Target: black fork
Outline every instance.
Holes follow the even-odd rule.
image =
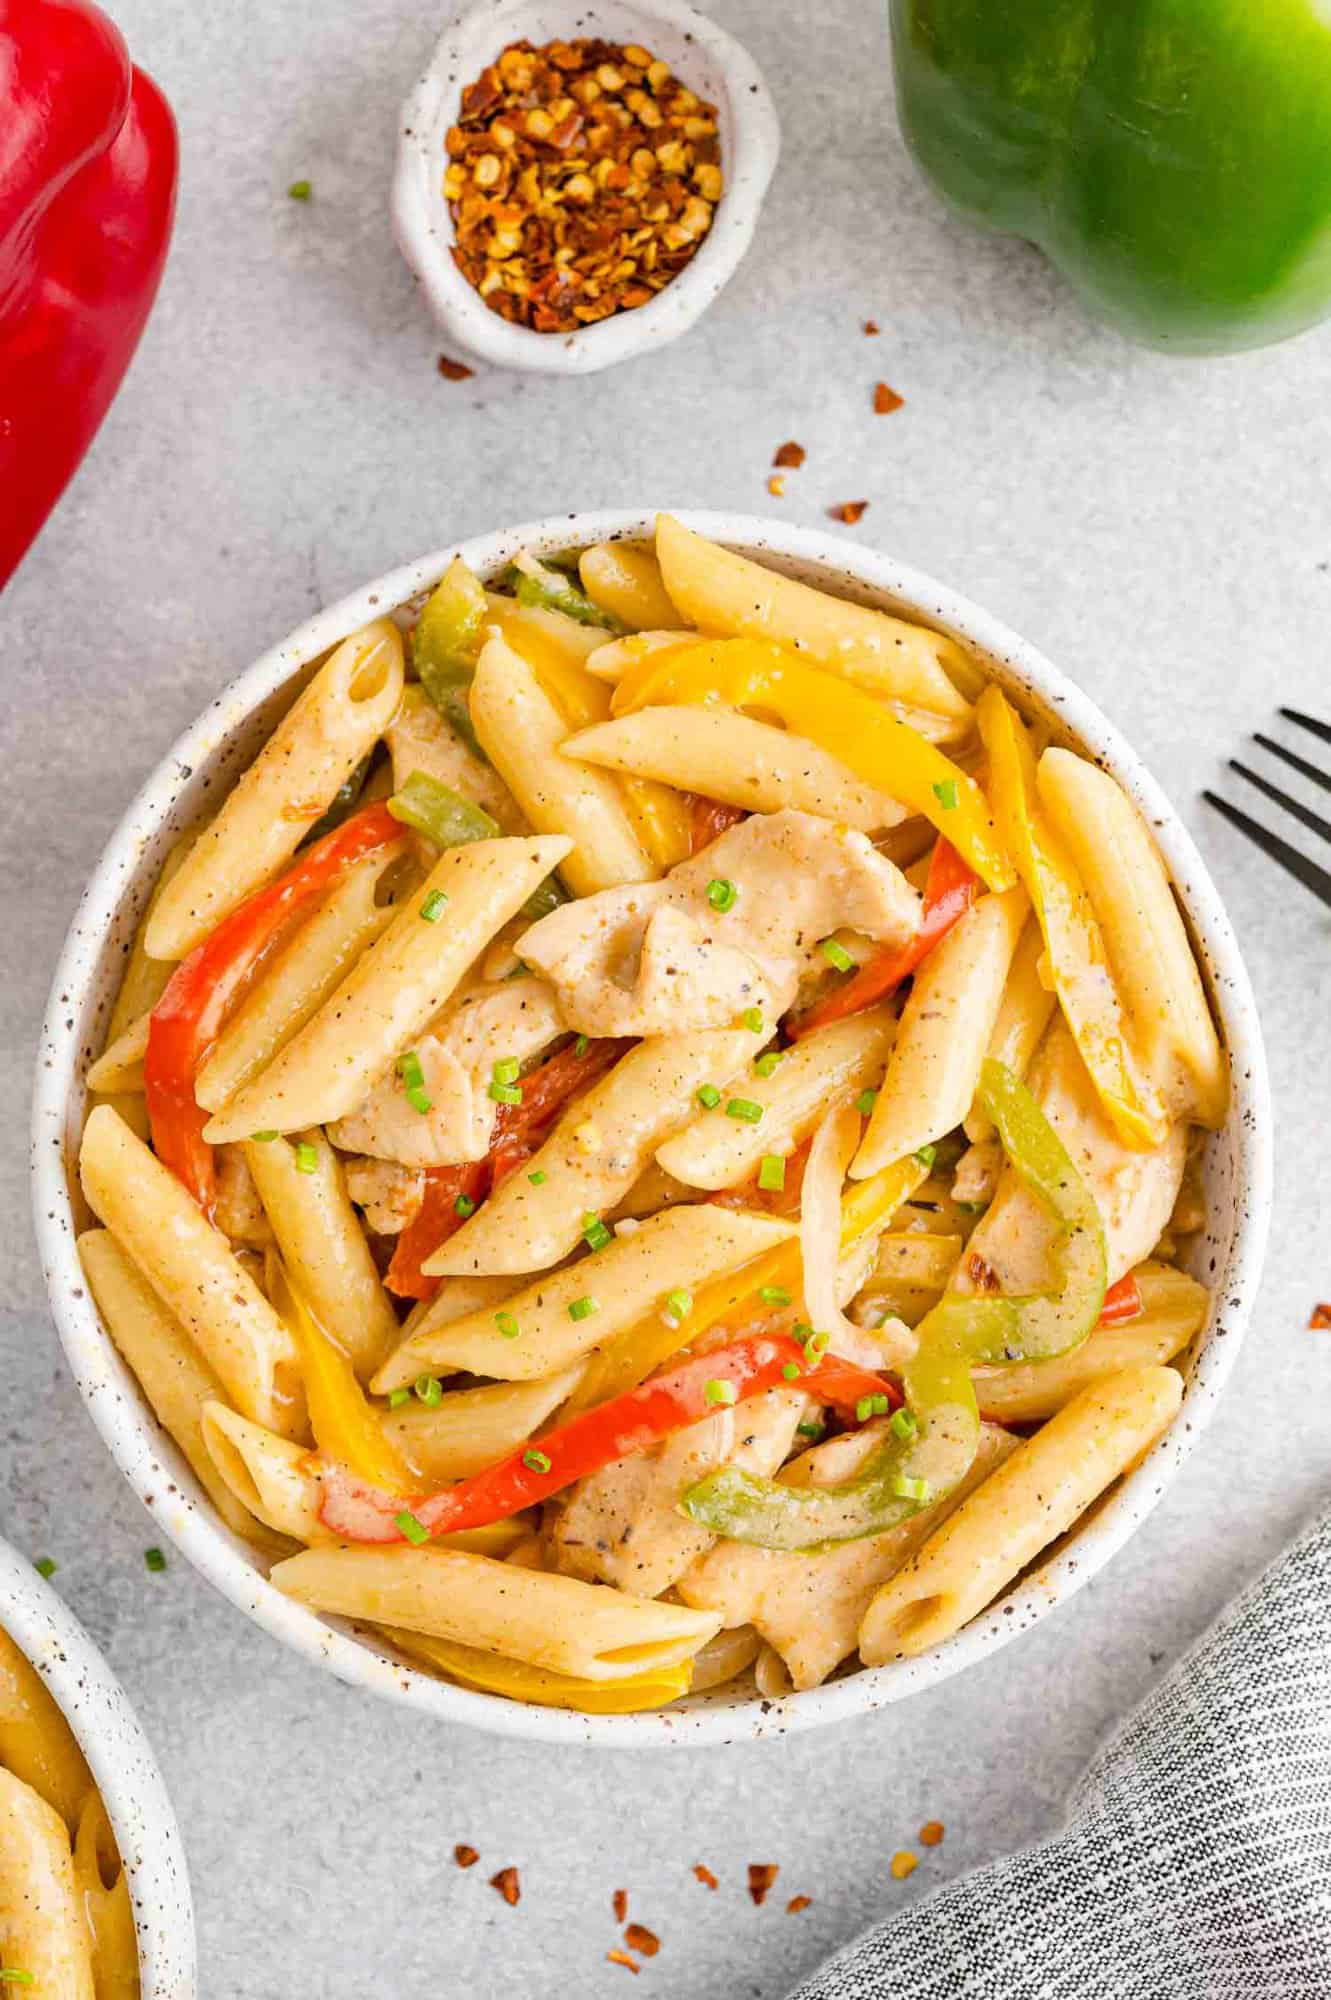
[[[1331,908],[1331,871],[1308,858],[1289,842],[1211,790],[1203,790],[1202,798]],[[1331,821],[1307,807],[1239,760],[1230,758],[1228,768],[1327,843],[1331,845]],[[1326,792],[1331,793],[1331,774],[1266,735],[1255,733],[1253,741]],[[1278,715],[1331,745],[1331,725],[1297,710],[1281,707]]]

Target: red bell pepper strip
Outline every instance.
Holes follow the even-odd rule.
[[[171,111],[153,81],[131,65],[123,39],[105,14],[85,0],[8,0],[0,10],[0,495],[0,587],[12,574],[86,452],[133,354],[157,290],[171,233],[177,173],[177,137]]]
[[[1143,1315],[1145,1309],[1139,1286],[1134,1276],[1129,1273],[1107,1289],[1097,1325],[1111,1327],[1130,1322]]]
[[[398,1296],[419,1300],[433,1297],[441,1281],[425,1275],[420,1266],[448,1239],[491,1190],[492,1155],[477,1162],[427,1169],[422,1204],[409,1224],[399,1233],[384,1280],[386,1288]],[[471,1204],[463,1214],[456,1207],[460,1197]]]
[[[154,1149],[161,1160],[181,1179],[210,1219],[216,1194],[214,1154],[202,1135],[209,1116],[195,1101],[195,1079],[225,1020],[263,958],[293,917],[352,864],[379,848],[404,838],[402,829],[383,803],[363,809],[307,849],[284,875],[240,904],[176,969],[151,1015],[144,1066],[145,1093]]]
[[[933,850],[926,882],[920,928],[903,947],[883,952],[863,966],[844,984],[788,1026],[794,1038],[865,1009],[886,996],[915,971],[926,956],[973,904],[979,879],[948,841],[940,837]]]
[[[862,1398],[883,1395],[896,1408],[901,1396],[887,1379],[829,1354],[810,1367],[800,1344],[786,1333],[754,1334],[684,1363],[576,1417],[484,1471],[407,1507],[417,1522],[432,1535],[489,1524],[536,1505],[609,1464],[651,1447],[663,1438],[725,1408],[716,1387],[724,1384],[735,1403],[792,1381],[819,1400],[853,1413]],[[347,1541],[397,1542],[406,1539],[396,1518],[404,1509],[402,1498],[378,1492],[340,1466],[324,1472],[320,1518],[331,1531]]]
[[[694,795],[691,813],[691,853],[695,855],[703,850],[731,826],[747,816],[744,808],[701,795]]]

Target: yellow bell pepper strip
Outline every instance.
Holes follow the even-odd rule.
[[[1012,887],[1017,877],[993,825],[986,797],[974,780],[919,733],[897,718],[884,702],[833,673],[808,665],[791,651],[766,641],[711,639],[649,656],[623,676],[612,699],[613,713],[622,715],[647,706],[674,704],[723,704],[777,715],[789,730],[818,744],[865,781],[929,820],[993,891]]]
[[[885,1442],[855,1479],[840,1486],[799,1488],[726,1467],[686,1491],[679,1509],[698,1524],[729,1538],[785,1550],[810,1550],[881,1532],[903,1521],[950,1490],[967,1472],[978,1446],[980,1418],[970,1372],[973,1367],[1048,1358],[1077,1346],[1097,1324],[1105,1299],[1106,1257],[1102,1224],[1095,1203],[1052,1128],[1023,1084],[1005,1067],[990,1058],[983,1068],[979,1095],[1015,1171],[1060,1224],[1055,1251],[1060,1283],[1056,1293],[1017,1298],[947,1294],[918,1326],[916,1354],[901,1369],[906,1406],[893,1416]]]
[[[455,557],[423,609],[410,639],[412,660],[421,684],[433,705],[475,754],[486,761],[470,721],[469,690],[488,615],[488,601],[482,584],[460,557]]]
[[[1035,752],[1028,731],[1000,690],[992,684],[982,693],[975,712],[989,762],[989,785],[997,823],[1040,922],[1054,988],[1097,1094],[1114,1129],[1127,1146],[1149,1150],[1164,1141],[1168,1120],[1157,1093],[1141,1078],[1133,1060],[1122,1009],[1113,981],[1102,935],[1089,898],[1072,859],[1037,804]]]
[[[594,1355],[565,1410],[570,1415],[630,1390],[710,1330],[729,1323],[737,1326],[755,1317],[755,1305],[766,1291],[788,1294],[793,1300],[802,1280],[798,1240],[778,1245],[738,1271],[723,1275],[701,1289],[684,1315],[656,1312],[630,1327]],[[928,1168],[912,1157],[887,1167],[851,1189],[843,1201],[841,1248],[843,1254],[893,1215],[927,1178]]]
[[[265,1286],[270,1302],[293,1333],[299,1354],[311,1427],[320,1454],[348,1468],[359,1479],[390,1492],[405,1495],[416,1484],[404,1458],[382,1428],[374,1408],[364,1395],[349,1359],[325,1333],[294,1283],[281,1257],[271,1250],[265,1258]]]
[[[501,1656],[436,1636],[383,1627],[384,1632],[405,1655],[419,1659],[470,1688],[531,1704],[598,1714],[630,1713],[664,1707],[688,1693],[694,1665],[688,1660],[623,1679],[604,1682],[583,1679]]]

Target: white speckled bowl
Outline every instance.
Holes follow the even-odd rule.
[[[29,1560],[0,1540],[0,1624],[41,1675],[73,1731],[101,1791],[128,1880],[138,1941],[141,2000],[195,2000],[197,1989],[194,1919],[183,1845],[166,1789],[141,1727],[110,1668],[58,1593],[37,1574]]]
[[[125,950],[167,847],[252,757],[291,679],[303,666],[372,616],[411,600],[434,584],[456,552],[485,577],[497,573],[524,546],[542,554],[607,538],[650,535],[653,515],[618,510],[562,516],[487,535],[407,564],[312,618],[230,684],[150,776],[113,837],[78,909],[56,975],[37,1067],[33,1132],[35,1216],[53,1311],[70,1365],[97,1424],[123,1471],[166,1531],[205,1575],[258,1623],[341,1678],[440,1717],[508,1734],[568,1742],[646,1747],[759,1738],[846,1718],[936,1683],[998,1648],[1082,1586],[1136,1530],[1203,1431],[1232,1365],[1257,1283],[1271,1200],[1271,1124],[1264,1051],[1249,980],[1224,909],[1189,836],[1145,766],[1093,704],[1039,653],[964,597],[874,551],[822,533],[739,515],[684,513],[694,529],[849,596],[902,611],[955,635],[1009,688],[1122,781],[1149,819],[1188,917],[1231,1058],[1234,1088],[1230,1122],[1207,1146],[1206,1181],[1211,1220],[1196,1252],[1197,1274],[1214,1288],[1213,1316],[1188,1357],[1186,1395],[1176,1421],[1138,1469],[1093,1510],[1074,1534],[958,1636],[918,1659],[846,1674],[819,1689],[773,1701],[732,1689],[703,1694],[660,1714],[590,1717],[513,1703],[428,1679],[335,1620],[321,1618],[272,1589],[254,1552],[227,1531],[149,1412],[86,1296],[73,1238],[84,1217],[73,1168],[83,1108],[83,1073],[100,1049]]]
[[[761,73],[741,45],[683,0],[483,0],[452,15],[428,68],[403,106],[392,201],[394,228],[402,253],[420,281],[431,310],[451,344],[494,366],[550,373],[587,374],[664,344],[688,330],[727,283],[747,251],[781,147],[776,113]],[[452,260],[453,224],[442,190],[446,133],[457,118],[462,90],[509,44],[525,37],[538,47],[554,39],[596,38],[643,46],[668,63],[685,84],[718,106],[724,190],[709,233],[688,265],[652,302],[571,333],[541,333],[509,323],[488,308]]]

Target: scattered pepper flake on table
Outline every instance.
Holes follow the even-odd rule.
[[[613,1891],[612,1906],[613,1912],[616,1922],[622,1924],[626,1918],[628,1907],[628,1892],[621,1888]]]
[[[806,449],[797,442],[791,440],[781,444],[774,453],[773,465],[778,468],[797,469],[803,465],[807,456]]]
[[[768,492],[774,497],[784,497],[785,489],[785,477],[783,473],[772,473],[768,478],[766,483]]]
[[[912,1874],[918,1866],[918,1858],[908,1850],[900,1850],[891,1858],[890,1871],[893,1878],[899,1881],[904,1880]]]
[[[454,1857],[456,1865],[461,1869],[469,1869],[477,1863],[480,1857],[478,1851],[472,1846],[465,1844],[456,1844],[454,1850]]]
[[[866,319],[863,325],[863,333],[867,336],[877,336],[880,332],[880,326],[874,319]]]
[[[1331,1304],[1319,1302],[1314,1307],[1308,1323],[1309,1330],[1322,1330],[1331,1328]]]
[[[640,1969],[638,1963],[626,1952],[616,1949],[612,1949],[606,1952],[606,1958],[610,1962],[624,1967],[637,1976]]]
[[[516,1866],[509,1866],[502,1869],[490,1878],[490,1886],[497,1890],[510,1907],[516,1906],[520,1901],[521,1891],[519,1872]]]
[[[924,1846],[932,1848],[941,1845],[944,1839],[945,1829],[942,1821],[932,1820],[923,1825],[919,1830],[918,1838]]]
[[[873,409],[875,414],[890,414],[904,406],[904,399],[886,383],[881,381],[875,384],[873,400]]]
[[[719,1887],[718,1878],[705,1864],[695,1864],[693,1871],[696,1879],[711,1890],[715,1890]]]
[[[809,1895],[800,1894],[791,1898],[786,1905],[786,1914],[799,1914],[811,1906],[813,1900]]]
[[[632,1923],[627,1926],[625,1933],[625,1944],[645,1958],[651,1958],[657,1955],[661,1947],[659,1937],[647,1927],[639,1923]]]
[[[754,1905],[761,1907],[779,1875],[779,1866],[775,1864],[749,1864],[747,1872],[749,1893]]]
[[[456,382],[473,378],[474,369],[441,353],[437,361],[437,371],[445,379],[451,382]]]
[[[870,504],[866,499],[841,503],[828,509],[830,516],[848,525],[855,525],[863,516]]]
[[[647,303],[685,267],[708,232],[724,189],[716,108],[687,87],[666,64],[640,45],[580,39],[535,46],[525,40],[512,43],[462,93],[460,119],[447,133],[443,189],[454,223],[453,261],[491,309],[513,323],[541,332],[566,332]]]

